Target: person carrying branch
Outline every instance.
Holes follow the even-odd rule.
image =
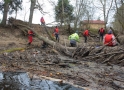
[[[41,25],[45,25],[45,21],[43,17],[42,16],[40,20],[41,24]]]
[[[28,45],[32,45],[31,44],[33,40],[33,31],[32,30],[28,30]]]
[[[71,34],[69,37],[71,47],[76,47],[76,42],[79,42],[79,37],[78,32],[74,32],[76,33]]]
[[[84,41],[86,44],[87,42],[87,37],[90,36],[89,31],[87,28],[82,34],[83,34],[85,40]]]
[[[109,30],[107,34],[105,34],[105,36],[103,38],[103,44],[109,46],[116,46],[117,44],[116,38],[115,37],[113,33],[112,34],[112,30]]]
[[[102,28],[101,27],[98,31],[99,36],[99,40],[102,41],[103,41],[103,37],[105,33],[105,30]]]

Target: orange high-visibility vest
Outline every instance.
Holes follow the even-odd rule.
[[[107,46],[113,46],[113,43],[112,43],[112,36],[113,36],[113,34],[107,34],[104,36],[104,44],[108,44]],[[109,44],[108,43],[109,43]]]

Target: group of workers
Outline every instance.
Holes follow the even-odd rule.
[[[101,30],[100,28],[98,32],[99,36],[99,40],[104,42],[102,43],[107,46],[113,46],[117,45],[117,42],[115,37],[111,29],[108,31],[109,32],[105,34],[105,31],[102,27]]]
[[[108,33],[105,34],[105,30],[102,28],[101,27],[98,31],[99,36],[99,40],[103,42],[104,45],[109,46],[113,46],[117,45],[117,42],[115,37],[113,33],[112,34],[112,30],[109,30]],[[76,42],[79,42],[79,36],[77,30],[75,33],[69,36],[70,44],[73,48],[74,47],[76,46]],[[90,36],[89,31],[87,28],[86,30],[82,32],[82,34],[84,37],[84,43],[87,43],[87,40],[89,36]]]
[[[104,42],[103,43],[103,44],[109,46],[113,46],[117,45],[117,42],[115,37],[113,33],[112,34],[112,30],[109,30],[107,34],[105,34],[105,30],[102,28],[101,27],[98,31],[99,36],[99,40]],[[79,38],[78,31],[76,31],[76,32],[72,34],[69,36],[70,44],[71,47],[76,47],[77,46],[76,43],[79,42]],[[82,34],[84,37],[84,43],[87,43],[88,37],[90,36],[89,31],[87,28],[86,30],[82,32]],[[28,41],[29,39],[28,45],[30,45],[32,43],[33,39],[34,38],[32,38],[34,34],[32,30],[29,30],[28,33]],[[59,30],[57,26],[56,26],[53,33],[53,36],[55,36],[56,41],[60,42],[59,41]],[[45,21],[43,17],[42,16],[40,20],[41,24],[41,25],[45,25]],[[47,43],[43,41],[42,46],[42,48],[46,48],[47,44]]]
[[[28,46],[32,43],[33,39],[33,36],[34,34],[32,30],[28,30]],[[59,41],[59,30],[57,26],[56,26],[53,32],[53,36],[55,37],[56,41],[60,42]],[[41,24],[41,25],[45,25],[45,21],[43,17],[42,16],[40,20]],[[43,41],[42,44],[42,48],[46,48],[47,47],[47,43]]]

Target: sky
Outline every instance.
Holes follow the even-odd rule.
[[[39,11],[35,9],[34,11],[32,23],[36,24],[40,24],[40,18],[43,16],[45,20],[46,24],[51,23],[55,21],[54,16],[55,18],[54,13],[54,9],[55,5],[54,5],[48,1],[52,1],[56,4],[58,0],[39,0],[39,3],[43,5],[42,8],[43,6],[43,11],[46,12],[47,12],[47,14],[43,14]],[[28,0],[23,0],[23,10],[21,11],[22,10],[18,11],[17,18],[18,19],[25,21],[26,21],[28,22],[29,18],[30,8],[30,1]],[[75,0],[74,2],[74,0],[70,0],[70,4],[74,5]],[[8,15],[8,17],[15,17],[15,13],[11,14],[13,15]],[[98,17],[100,12],[96,14],[96,17]],[[0,14],[0,19],[2,19],[2,14]]]

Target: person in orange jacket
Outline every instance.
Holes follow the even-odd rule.
[[[40,20],[41,24],[41,25],[45,25],[45,21],[43,17],[42,16]]]
[[[57,26],[56,26],[54,30],[54,34],[56,38],[56,41],[60,42],[59,41],[59,30]]]
[[[99,40],[102,41],[103,41],[103,37],[105,33],[105,30],[102,28],[101,27],[98,31],[99,36]]]
[[[33,31],[32,30],[28,30],[28,45],[30,45],[32,43],[33,39]]]
[[[115,37],[113,33],[112,35],[112,30],[109,30],[107,35],[106,33],[103,39],[103,44],[109,46],[113,46],[117,45],[117,42]]]
[[[84,41],[86,44],[87,42],[87,37],[90,36],[89,31],[87,28],[82,34],[83,34],[85,40]]]

